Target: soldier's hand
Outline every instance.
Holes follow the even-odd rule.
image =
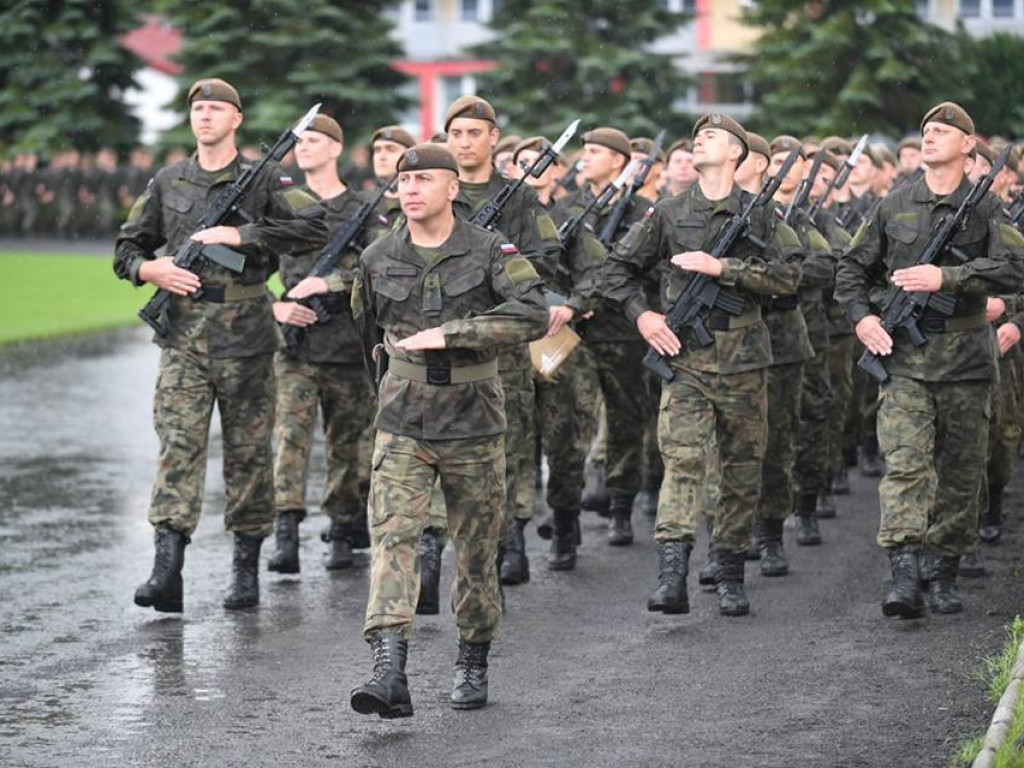
[[[703,251],[676,253],[671,260],[674,265],[682,269],[707,275],[713,277],[719,277],[722,272],[722,262],[718,259]]]
[[[676,356],[681,350],[681,343],[675,333],[667,326],[664,315],[648,310],[640,315],[637,319],[637,326],[640,333],[646,342],[660,354],[664,356]]]
[[[322,295],[328,293],[329,289],[325,280],[320,277],[306,277],[287,293],[288,297],[296,299],[301,299],[316,295]]]
[[[176,295],[183,296],[191,294],[198,290],[201,284],[197,275],[174,265],[172,257],[164,257],[144,262],[139,268],[138,275],[140,280],[151,283],[164,290]]]
[[[1001,357],[1006,354],[1009,350],[1020,342],[1021,338],[1021,331],[1015,323],[1011,322],[1006,322],[997,329],[997,340]]]
[[[941,289],[942,277],[941,269],[934,265],[920,265],[898,270],[893,273],[892,280],[893,284],[901,288],[906,292],[937,292]]]
[[[446,342],[443,331],[438,327],[421,331],[407,338],[396,343],[396,348],[406,351],[431,350],[438,350],[446,348]]]
[[[1006,304],[1004,300],[996,297],[988,297],[986,308],[986,318],[987,322],[992,323],[1000,317],[1006,312]]]
[[[547,335],[549,337],[556,335],[568,322],[572,321],[575,313],[571,307],[564,306],[555,306],[549,307],[549,327]]]
[[[307,327],[317,323],[317,314],[312,310],[296,302],[283,302],[274,302],[272,306],[275,319],[278,323],[292,325],[300,327]]]
[[[239,230],[235,227],[225,226],[216,226],[194,233],[191,238],[194,241],[202,243],[205,245],[212,245],[216,244],[228,246],[237,246],[241,245],[241,238]]]
[[[880,317],[873,315],[867,315],[857,325],[855,331],[860,340],[871,353],[881,356],[886,356],[892,353],[892,339],[888,332],[882,327]]]

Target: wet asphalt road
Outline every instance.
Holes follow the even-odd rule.
[[[965,582],[966,613],[902,623],[882,619],[878,603],[887,565],[873,542],[878,507],[873,482],[854,477],[854,495],[841,499],[840,518],[823,523],[826,545],[799,549],[786,529],[793,570],[786,579],[765,580],[748,564],[749,618],[719,618],[714,597],[692,589],[690,616],[668,617],[644,611],[657,566],[648,520],[638,520],[638,544],[619,550],[605,546],[600,519],[586,515],[580,562],[576,572],[552,574],[543,569],[543,545],[529,529],[534,579],[509,591],[501,639],[492,650],[490,707],[462,714],[447,708],[456,635],[450,613],[418,619],[409,668],[416,717],[392,723],[357,715],[348,708],[348,691],[367,677],[372,665],[360,635],[368,572],[365,558],[349,573],[330,575],[321,566],[320,515],[303,524],[303,572],[299,578],[262,575],[263,603],[253,612],[228,613],[219,604],[229,571],[229,538],[223,533],[219,440],[212,441],[206,513],[186,557],[186,613],[178,618],[134,607],[131,592],[150,570],[152,547],[145,512],[157,452],[149,408],[158,355],[138,329],[105,336],[0,350],[0,766],[340,765],[361,766],[944,766],[962,738],[982,732],[993,709],[973,676],[981,658],[1002,646],[1002,627],[1021,607],[1020,490],[1007,499],[1012,518],[1002,545],[986,550],[993,577]],[[445,554],[445,584],[450,583],[451,550]]]

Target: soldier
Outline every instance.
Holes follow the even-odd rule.
[[[921,142],[917,136],[911,136],[903,139],[897,146],[898,172],[898,179],[900,184],[911,183],[920,179],[923,175],[924,171],[922,167]]]
[[[689,189],[696,181],[698,175],[694,166],[693,142],[687,138],[681,138],[670,146],[667,152],[666,176],[667,180],[662,197],[673,197]]]
[[[924,547],[939,557],[929,585],[931,609],[942,614],[963,610],[955,588],[960,556],[972,549],[977,529],[977,499],[986,461],[992,384],[996,369],[994,339],[985,319],[986,295],[1017,292],[1024,280],[1024,239],[1013,228],[999,221],[1000,203],[991,195],[982,200],[953,242],[968,259],[962,265],[943,253],[936,264],[916,265],[937,220],[957,210],[971,188],[964,174],[964,160],[975,145],[974,123],[962,107],[947,101],[931,109],[922,119],[923,159],[928,168],[923,179],[888,196],[870,219],[862,225],[839,265],[836,296],[846,307],[859,339],[872,353],[881,357],[890,378],[881,390],[877,429],[888,469],[879,486],[881,514],[878,542],[888,553],[893,576],[882,605],[883,615],[914,619],[924,614],[919,582],[919,555]],[[883,327],[871,297],[882,287],[891,297],[896,291],[942,293],[957,300],[952,318],[925,309],[919,325],[928,343],[916,348],[902,332],[892,336]]]
[[[495,561],[506,504],[503,435],[506,425],[497,359],[499,345],[521,344],[546,332],[548,314],[537,272],[512,244],[453,215],[453,204],[459,192],[458,163],[446,148],[425,143],[408,150],[399,161],[399,193],[406,222],[363,251],[352,307],[364,336],[364,349],[388,353],[388,369],[380,383],[369,513],[373,546],[370,591],[363,634],[374,650],[374,673],[367,683],[352,690],[351,705],[357,712],[391,718],[413,715],[404,668],[418,591],[417,550],[435,483],[439,479],[457,558],[451,599],[460,636],[451,706],[457,709],[481,708],[487,702],[487,654],[501,613]]]
[[[194,157],[160,171],[134,206],[116,241],[114,272],[137,287],[148,282],[173,295],[166,334],[153,339],[162,348],[154,408],[155,427],[160,440],[159,465],[147,519],[155,529],[156,554],[152,575],[135,593],[135,604],[167,612],[183,611],[182,568],[185,548],[200,519],[206,463],[209,422],[215,404],[221,418],[226,494],[225,527],[234,534],[233,575],[224,603],[229,610],[254,606],[259,600],[258,561],[262,539],[273,530],[273,481],[270,438],[274,395],[273,354],[280,340],[265,282],[278,265],[274,254],[323,246],[326,238],[323,209],[269,163],[241,203],[242,213],[229,224],[195,232],[205,209],[249,164],[239,156],[234,137],[243,120],[238,92],[222,79],[203,79],[188,90],[191,128],[198,144]],[[245,268],[240,275],[212,263],[205,266],[202,283],[195,273],[174,266],[172,256],[154,257],[161,246],[174,254],[190,239],[208,245],[219,244],[246,254]],[[199,299],[189,299],[202,287]]]
[[[494,166],[496,171],[499,175],[515,177],[515,175],[510,169],[510,165],[513,161],[513,154],[516,147],[522,140],[521,136],[515,134],[511,134],[501,138],[494,150]]]
[[[644,185],[638,192],[640,196],[652,201],[658,199],[666,164],[664,152],[659,152],[651,167]],[[631,159],[638,162],[647,158],[654,148],[654,142],[650,138],[642,137],[630,138],[630,146],[632,151]]]
[[[331,519],[326,538],[331,547],[325,565],[328,570],[343,570],[353,565],[353,547],[368,547],[364,503],[359,491],[359,439],[372,419],[372,393],[364,366],[359,338],[348,308],[359,246],[366,245],[365,235],[356,242],[356,247],[342,257],[337,269],[325,277],[306,277],[321,254],[317,250],[281,257],[281,277],[287,296],[272,305],[277,322],[306,329],[297,349],[279,350],[275,358],[277,394],[274,440],[276,447],[274,470],[277,551],[268,562],[268,570],[283,573],[299,573],[299,525],[306,515],[307,476],[318,409],[322,415],[327,476],[320,509]],[[356,192],[345,185],[338,176],[338,161],[344,149],[342,128],[333,118],[319,113],[297,143],[295,153],[297,165],[305,175],[303,190],[323,205],[331,234],[355,215],[362,203]],[[320,323],[315,312],[295,300],[321,295],[330,318]]]
[[[749,613],[749,603],[743,590],[745,554],[750,544],[766,441],[766,369],[771,363],[770,339],[759,308],[762,298],[796,292],[800,267],[785,260],[800,247],[796,242],[783,243],[772,211],[759,208],[751,215],[750,232],[766,247],[762,249],[749,240],[741,240],[727,257],[718,259],[707,254],[722,226],[750,199],[733,180],[749,149],[746,131],[732,118],[714,112],[699,119],[693,129],[695,163],[700,179],[688,192],[659,202],[618,244],[603,270],[604,295],[620,303],[653,350],[669,358],[674,380],[663,385],[659,426],[659,437],[665,470],[655,529],[659,552],[659,585],[648,601],[648,610],[679,614],[690,611],[686,585],[690,552],[704,504],[705,467],[709,454],[720,470],[721,506],[715,516],[713,537],[720,567],[717,574],[720,613],[731,616]],[[688,329],[680,340],[666,325],[664,316],[652,308],[640,279],[654,269],[660,277],[662,306],[666,308],[682,293],[692,272],[708,275],[744,302],[738,317],[714,310],[705,320],[715,339],[712,347],[701,347]]]
[[[398,159],[404,151],[415,144],[415,139],[405,130],[396,124],[377,129],[372,136],[372,165],[378,187],[390,181],[394,176]],[[388,190],[385,193],[372,219],[367,223],[370,241],[374,240],[393,228],[401,213],[397,192]],[[363,197],[368,200],[373,192],[364,192]]]

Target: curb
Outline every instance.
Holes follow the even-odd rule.
[[[1010,681],[999,701],[989,727],[986,733],[984,743],[981,751],[973,762],[971,768],[990,768],[994,765],[996,752],[1005,740],[1013,719],[1013,714],[1024,683],[1024,643],[1022,643],[1018,651],[1017,657],[1011,671]]]

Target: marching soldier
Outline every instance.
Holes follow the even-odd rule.
[[[398,159],[405,150],[414,146],[415,140],[406,130],[396,125],[381,127],[373,133],[371,144],[372,148],[372,166],[377,185],[387,184],[394,176]],[[384,195],[374,215],[367,224],[370,241],[374,240],[394,227],[401,213],[397,192],[388,190]],[[362,193],[365,200],[373,196],[372,191]]]

